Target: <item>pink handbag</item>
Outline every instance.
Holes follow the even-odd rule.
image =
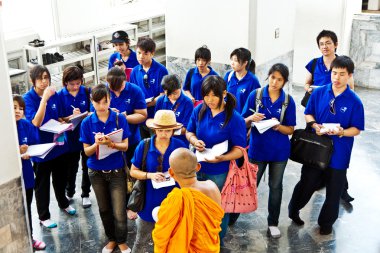
[[[235,160],[231,160],[227,177],[223,188],[221,193],[222,197],[222,207],[226,213],[246,213],[251,212],[256,210],[258,205],[257,190],[257,178],[258,166],[249,162],[247,153],[246,149],[238,146],[235,146],[243,152],[244,156],[244,163],[240,169],[237,165]]]

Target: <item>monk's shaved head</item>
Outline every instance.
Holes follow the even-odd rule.
[[[184,148],[178,148],[172,152],[169,158],[169,162],[170,166],[175,174],[177,176],[181,178],[189,178],[196,177],[197,167],[198,162],[197,161],[195,154],[188,149]]]

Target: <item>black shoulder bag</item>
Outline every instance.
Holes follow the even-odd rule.
[[[134,212],[138,212],[142,210],[144,208],[145,200],[146,183],[146,179],[144,180],[136,180],[136,181],[133,186],[131,194],[128,202],[127,209],[131,210]],[[150,138],[143,139],[144,143],[144,149],[143,153],[141,171],[146,172],[146,159],[149,148],[150,142]]]
[[[324,135],[320,136],[313,132],[311,127],[307,126],[306,129],[299,129],[295,130],[290,141],[291,143],[291,148],[290,159],[294,161],[313,168],[324,170],[329,166],[330,161],[333,151],[333,143],[332,139]]]
[[[306,107],[306,106],[311,95],[312,94],[307,91],[306,91],[304,96],[301,101],[301,105],[305,107]],[[317,58],[314,58],[312,64],[311,70],[312,78],[312,84],[314,84],[314,73],[317,61]]]

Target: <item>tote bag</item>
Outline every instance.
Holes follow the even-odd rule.
[[[230,163],[229,171],[223,188],[221,193],[222,197],[222,207],[226,213],[246,213],[251,212],[256,210],[258,205],[257,192],[257,178],[258,166],[249,162],[247,153],[246,149],[241,147],[235,146],[243,152],[244,156],[244,162],[240,169],[237,165],[235,160],[232,160]]]

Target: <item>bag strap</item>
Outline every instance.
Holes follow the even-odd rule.
[[[195,70],[195,68],[193,68],[189,70],[189,77],[187,81],[184,85],[184,87],[187,87],[188,86],[190,90],[191,82],[192,78]]]
[[[256,93],[255,102],[255,108],[257,113],[259,112],[259,108],[262,103],[261,101],[262,99],[262,95],[263,91],[262,93],[263,88],[258,88]]]
[[[150,142],[151,139],[150,138],[146,138],[142,141],[144,141],[144,147],[142,161],[141,171],[147,172],[146,167],[146,161],[148,150],[149,150]]]
[[[232,76],[234,73],[233,69],[229,74],[227,81],[227,83],[231,80]]]
[[[241,150],[243,154],[244,159],[244,163],[247,163],[249,160],[248,156],[247,151],[246,149],[240,146],[235,146],[232,148],[237,148]]]
[[[90,97],[90,89],[89,87],[85,87],[85,91],[87,99],[88,104],[87,111],[90,112],[90,106],[91,102]]]
[[[284,118],[285,112],[288,106],[289,102],[289,96],[290,96],[289,94],[285,94],[285,98],[283,104],[282,102],[282,106],[280,118],[280,123],[281,125]]]
[[[312,79],[312,83],[310,84],[314,84],[314,72],[316,67],[317,59],[319,58],[314,58],[312,64],[311,69]]]

